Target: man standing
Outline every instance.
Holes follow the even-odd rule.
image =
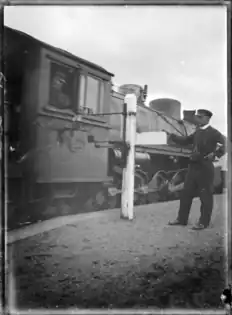
[[[178,136],[173,134],[169,134],[170,139],[174,142],[181,145],[193,145],[193,152],[190,158],[189,163],[188,172],[185,179],[184,188],[181,194],[179,211],[177,219],[173,222],[169,222],[169,225],[187,225],[193,198],[199,195],[201,202],[201,215],[198,224],[192,228],[198,231],[209,226],[213,207],[213,195],[214,167],[213,162],[216,156],[219,158],[225,154],[226,138],[216,129],[210,126],[209,122],[213,114],[210,111],[201,109],[197,111],[196,119],[199,127],[193,134],[185,137]],[[222,145],[219,150],[217,148],[218,142]]]

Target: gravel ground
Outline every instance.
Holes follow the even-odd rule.
[[[191,231],[191,225],[199,218],[199,200],[194,200],[190,218],[190,227],[172,227],[167,225],[168,221],[175,218],[179,202],[172,202],[139,207],[135,210],[136,218],[133,222],[120,220],[118,212],[107,212],[105,216],[71,224],[15,243],[8,246],[9,251],[8,255],[9,265],[8,272],[12,277],[13,288],[10,294],[12,307],[15,298],[15,307],[20,309],[59,308],[137,308],[141,307],[174,308],[220,308],[220,295],[225,286],[224,259],[225,255],[224,242],[225,237],[224,216],[224,196],[216,196],[211,228],[201,231]]]

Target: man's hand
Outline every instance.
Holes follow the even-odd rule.
[[[194,141],[194,137],[195,133],[193,133],[188,136],[180,136],[173,133],[171,133],[165,130],[161,130],[164,132],[166,132],[168,139],[169,140],[170,140],[175,143],[179,145],[192,145]]]
[[[205,158],[208,160],[213,161],[215,160],[215,153],[211,152],[213,153],[208,154]]]

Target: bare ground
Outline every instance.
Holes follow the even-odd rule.
[[[220,295],[225,286],[225,271],[224,267],[225,249],[224,196],[216,196],[211,228],[201,231],[191,231],[191,225],[199,218],[199,201],[195,200],[192,208],[189,227],[172,227],[167,225],[168,221],[176,217],[179,202],[172,202],[139,207],[135,210],[136,218],[133,222],[120,220],[118,212],[106,212],[105,216],[71,224],[9,245],[9,274],[13,276],[14,288],[9,296],[14,299],[16,308],[31,309],[46,308],[50,309],[59,308],[132,308],[146,307],[169,308],[220,308]]]

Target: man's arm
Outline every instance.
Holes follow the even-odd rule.
[[[178,144],[183,145],[188,145],[193,144],[194,138],[195,133],[190,134],[192,135],[186,136],[178,136],[174,134],[169,134],[169,139]]]
[[[226,143],[227,141],[225,136],[223,135],[217,130],[216,133],[216,137],[217,143],[221,144],[221,145],[217,150],[216,148],[215,154],[219,159],[223,156],[225,155],[226,151]]]

